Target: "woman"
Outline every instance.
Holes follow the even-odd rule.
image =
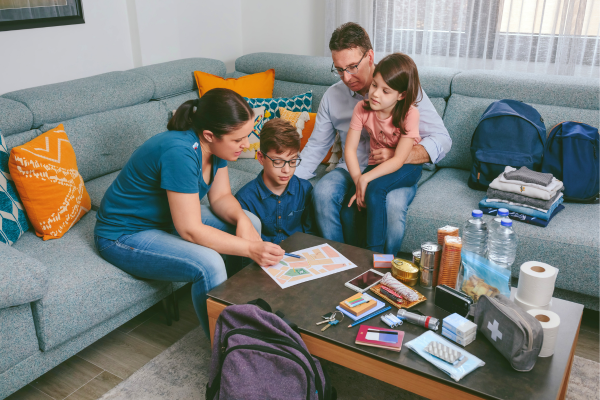
[[[227,274],[221,254],[249,257],[260,265],[274,265],[282,259],[284,252],[279,246],[261,240],[259,219],[252,214],[244,212],[231,192],[226,161],[235,161],[244,149],[249,146],[248,135],[253,128],[254,115],[252,109],[240,95],[228,89],[213,89],[199,99],[183,103],[168,123],[168,130],[149,139],[135,151],[123,169],[107,191],[98,210],[95,231],[96,247],[103,258],[124,271],[139,278],[192,283],[193,304],[205,333],[209,335],[205,293],[226,280]],[[201,206],[200,200],[207,192],[211,207]]]

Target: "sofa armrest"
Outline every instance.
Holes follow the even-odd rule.
[[[40,299],[47,293],[48,287],[48,272],[46,266],[34,259],[4,243],[0,243],[0,309],[24,304],[36,301]]]

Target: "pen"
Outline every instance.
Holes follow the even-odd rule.
[[[392,308],[391,306],[387,306],[380,310],[364,317],[356,321],[348,326],[348,328],[349,328],[362,323],[369,319],[378,315],[391,309]]]
[[[289,253],[284,253],[285,256],[296,258],[304,258],[304,257],[297,255]]]

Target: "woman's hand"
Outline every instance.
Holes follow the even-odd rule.
[[[249,257],[259,265],[262,266],[271,266],[276,264],[282,259],[284,255],[284,251],[281,247],[270,242],[264,242],[251,242],[249,250]]]
[[[249,218],[240,218],[237,224],[236,231],[236,236],[247,240],[253,242],[262,241],[261,235],[257,232]]]
[[[356,199],[358,210],[360,211],[367,208],[364,199],[367,187],[370,180],[365,175],[361,175],[356,184],[356,193],[350,200],[348,207],[350,207]]]

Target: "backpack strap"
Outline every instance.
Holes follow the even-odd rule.
[[[265,311],[273,313],[283,320],[293,330],[297,333],[300,334],[298,326],[294,323],[285,318],[285,314],[279,310],[274,312],[273,312],[271,307],[266,301],[261,298],[257,298],[257,299],[249,301],[247,304],[255,305],[259,307]]]

